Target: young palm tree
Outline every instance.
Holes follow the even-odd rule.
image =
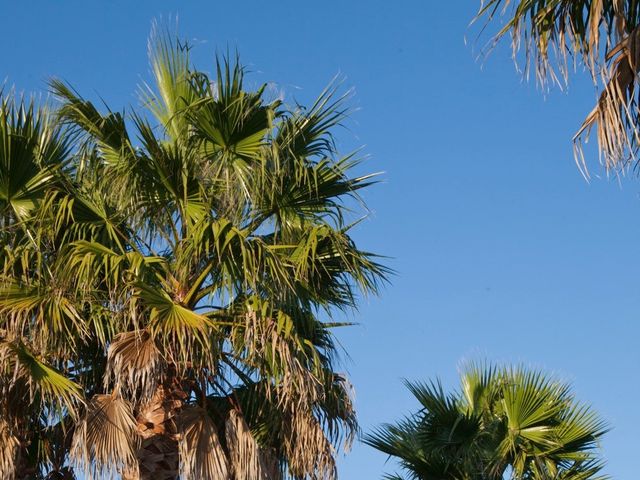
[[[533,67],[539,81],[544,84],[548,81],[566,83],[571,66],[579,63],[589,71],[595,83],[601,86],[599,97],[595,107],[587,116],[574,138],[577,156],[585,174],[586,170],[580,144],[587,138],[592,128],[596,128],[599,146],[606,168],[625,167],[633,162],[637,162],[640,145],[640,85],[638,81],[640,70],[640,3],[633,1],[605,0],[485,0],[476,19],[484,19],[489,23],[500,17],[506,17],[490,45],[494,44],[507,35],[511,35],[514,57],[522,47],[525,53],[525,74]]]
[[[350,443],[357,427],[347,379],[335,371],[336,348],[331,330],[342,324],[321,321],[321,314],[356,307],[358,291],[375,292],[387,272],[372,255],[356,247],[345,219],[358,190],[372,184],[372,176],[351,177],[354,157],[338,156],[330,133],[347,113],[333,86],[326,90],[310,108],[287,108],[279,101],[266,101],[264,86],[255,91],[245,91],[241,66],[219,61],[214,80],[191,66],[188,47],[166,35],[154,34],[149,46],[156,87],[143,88],[145,113],[101,112],[63,82],[52,81],[52,90],[62,102],[55,119],[35,107],[5,97],[0,114],[0,190],[3,252],[0,287],[0,474],[4,478],[73,478],[80,469],[87,478],[160,479],[335,479],[335,449]]]
[[[439,382],[423,383],[407,383],[408,388],[420,403],[421,409],[418,413],[394,425],[384,425],[364,438],[366,443],[396,458],[406,473],[406,478],[417,480],[498,480],[508,477],[519,480],[593,480],[606,478],[599,473],[602,467],[597,455],[596,448],[599,440],[606,430],[606,426],[590,408],[576,401],[567,385],[549,378],[540,372],[517,368],[497,368],[472,365],[461,373],[461,391],[447,394]],[[397,475],[386,478],[400,480],[404,477]]]

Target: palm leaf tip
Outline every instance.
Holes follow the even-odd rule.
[[[583,152],[583,144],[587,142],[591,131],[596,131],[601,162],[607,170],[625,171],[629,165],[637,164],[639,129],[638,105],[640,93],[637,80],[640,64],[636,58],[640,33],[637,8],[630,4],[610,0],[587,2],[558,2],[551,0],[536,2],[529,1],[489,0],[483,4],[475,20],[486,19],[485,28],[500,18],[506,19],[489,44],[488,51],[506,36],[510,36],[514,58],[524,58],[524,73],[528,76],[530,70],[535,70],[537,80],[543,85],[550,82],[563,85],[568,85],[569,71],[579,63],[588,71],[599,90],[596,105],[586,117],[574,138],[575,159],[586,178],[589,174]]]

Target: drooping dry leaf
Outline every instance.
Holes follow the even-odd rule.
[[[114,478],[125,469],[133,467],[136,463],[136,423],[129,404],[118,395],[95,395],[89,403],[84,417],[77,426],[73,437],[70,455],[74,464],[84,471],[86,478],[91,479]]]
[[[277,396],[276,401],[282,409],[293,408],[293,404],[298,407],[316,402],[321,394],[321,383],[310,368],[302,364],[300,359],[301,353],[293,351],[293,340],[286,337],[272,318],[258,315],[256,311],[250,311],[245,316],[244,332],[243,339],[249,362],[257,364],[264,362],[270,371],[266,372],[272,379],[275,386],[274,391]]]
[[[149,400],[156,390],[162,379],[163,367],[163,359],[154,340],[146,329],[121,333],[115,337],[108,350],[107,369],[105,375],[105,388],[112,382],[122,391],[127,393],[134,400],[143,403]]]
[[[284,445],[291,472],[296,476],[309,478],[315,480],[334,480],[338,477],[334,457],[334,449],[318,421],[310,411],[294,411],[290,416],[286,429]]]
[[[16,462],[18,451],[19,443],[15,436],[12,433],[10,428],[4,420],[0,420],[0,478],[10,480],[14,480]]]
[[[194,406],[190,406],[183,409],[179,416],[178,423],[180,438],[178,445],[180,456],[180,478],[186,480],[212,479],[221,480],[230,480],[226,454],[221,445],[216,426],[204,408]]]
[[[600,75],[604,87],[594,108],[586,118],[574,138],[577,156],[583,174],[588,175],[582,151],[582,143],[587,141],[591,130],[595,128],[602,162],[607,170],[618,169],[625,169],[636,156],[640,143],[640,117],[638,110],[640,103],[637,80],[640,69],[640,27],[636,27],[632,32],[624,37],[607,55],[608,67],[602,67]]]
[[[233,475],[234,480],[269,480],[268,471],[264,466],[260,449],[249,428],[241,414],[237,410],[232,409],[226,422],[226,426],[225,431],[227,444],[230,451],[230,469]]]

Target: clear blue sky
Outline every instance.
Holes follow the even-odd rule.
[[[358,241],[368,249],[393,257],[389,264],[399,272],[379,299],[369,299],[351,319],[362,324],[338,333],[351,358],[345,363],[357,391],[357,404],[363,429],[401,417],[416,407],[400,380],[438,377],[453,387],[461,359],[523,362],[549,370],[572,382],[580,398],[589,402],[615,427],[603,443],[608,473],[619,479],[632,478],[637,469],[640,384],[639,380],[640,179],[631,176],[619,182],[601,175],[586,183],[573,163],[570,139],[593,100],[593,88],[584,78],[576,80],[567,94],[554,90],[546,97],[516,74],[507,48],[498,49],[483,66],[475,60],[471,45],[464,43],[467,26],[480,1],[342,1],[306,2],[282,0],[276,2],[164,1],[42,1],[3,2],[3,45],[0,78],[24,91],[44,91],[47,77],[54,75],[67,80],[88,97],[102,96],[114,110],[136,102],[135,86],[150,76],[145,47],[152,19],[177,14],[181,33],[195,44],[195,61],[203,70],[212,68],[214,50],[238,49],[254,83],[271,82],[302,102],[309,102],[337,72],[346,76],[346,85],[357,90],[352,104],[360,109],[338,140],[345,151],[363,144],[370,157],[362,171],[385,171],[384,181],[364,194],[373,214],[357,231]],[[394,466],[384,456],[360,444],[339,465],[342,480],[376,479]],[[601,173],[594,152],[589,152],[593,173]]]

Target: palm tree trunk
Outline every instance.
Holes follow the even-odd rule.
[[[138,434],[142,439],[140,447],[137,452],[138,468],[123,472],[122,480],[177,480],[179,472],[177,433],[176,418],[184,403],[186,395],[178,379],[174,376],[170,376],[156,391],[152,398],[137,414]]]

